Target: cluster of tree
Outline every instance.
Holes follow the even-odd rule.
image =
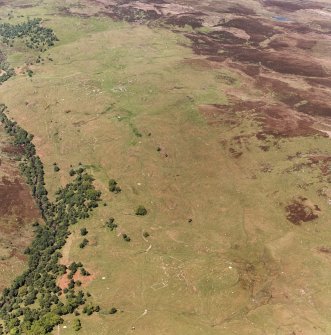
[[[67,277],[69,278],[67,279],[72,279],[75,274],[78,270],[79,268],[83,269],[83,264],[81,262],[75,263],[77,262],[74,262],[70,264],[68,268],[70,271],[70,272]]]
[[[17,24],[4,23],[0,24],[0,35],[2,38],[2,42],[12,47],[14,40],[18,38],[24,40],[26,46],[32,49],[36,49],[41,51],[45,51],[49,47],[54,45],[54,42],[59,41],[55,34],[53,30],[49,28],[43,27],[41,23],[42,19],[38,18],[29,19],[25,22]]]
[[[111,231],[115,230],[118,226],[114,221],[116,220],[112,217],[110,217],[106,222],[105,226],[108,227]]]
[[[119,187],[117,182],[115,181],[117,180],[111,179],[109,181],[109,191],[114,193],[116,194],[121,192],[121,188]]]
[[[71,281],[65,292],[57,286],[57,278],[66,273],[67,269],[64,265],[59,264],[59,260],[62,256],[60,250],[64,245],[70,233],[68,229],[70,225],[75,223],[80,219],[88,217],[93,209],[98,206],[102,192],[96,190],[93,185],[93,177],[85,172],[84,168],[78,169],[74,180],[56,193],[55,201],[51,202],[48,198],[45,186],[43,164],[36,154],[35,145],[31,142],[34,137],[8,118],[5,113],[6,109],[5,105],[0,105],[0,120],[3,124],[7,133],[13,137],[15,144],[23,149],[23,154],[20,165],[21,170],[32,190],[33,195],[45,221],[44,225],[34,224],[35,238],[30,247],[25,250],[29,258],[27,270],[14,280],[10,288],[6,288],[0,298],[0,318],[3,328],[2,332],[11,334],[42,335],[51,332],[54,326],[62,322],[62,316],[76,311],[79,306],[85,304],[86,300],[84,293],[80,291],[76,292],[75,286],[79,286],[78,282]],[[80,267],[82,270],[82,264],[78,263],[69,267],[71,273]]]
[[[83,311],[84,314],[91,315],[95,312],[99,312],[100,311],[100,307],[98,306],[99,305],[95,306],[91,304],[89,305],[84,306]]]
[[[9,64],[5,62],[1,62],[3,63],[0,63],[0,71],[2,74],[0,76],[0,85],[6,81],[10,78],[15,75],[15,70],[9,66]]]
[[[73,322],[73,328],[75,331],[79,331],[82,327],[81,325],[81,321],[79,319],[75,319]]]

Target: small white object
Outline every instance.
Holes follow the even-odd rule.
[[[227,267],[230,269],[232,269],[232,266]]]
[[[68,328],[66,327],[68,326],[63,326],[64,329]]]
[[[102,280],[105,280],[106,278],[107,277],[102,277]]]
[[[138,186],[141,186],[141,183],[137,183]]]

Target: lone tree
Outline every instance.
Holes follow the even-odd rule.
[[[73,169],[72,168],[69,172],[70,177],[71,176],[74,176],[76,173],[77,172]]]
[[[127,234],[123,233],[122,235],[123,239],[127,242],[130,242],[131,240],[131,239]]]
[[[145,216],[147,214],[147,210],[144,206],[140,205],[136,210],[135,214],[139,216]]]
[[[89,242],[87,239],[85,239],[80,243],[79,247],[82,249],[86,247]]]
[[[109,314],[115,314],[117,311],[118,310],[114,307],[112,307],[109,312]]]
[[[151,235],[146,231],[143,233],[143,235],[146,239],[147,238]]]

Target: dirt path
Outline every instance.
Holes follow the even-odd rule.
[[[66,243],[63,248],[62,252],[62,256],[63,256],[60,261],[62,264],[67,265],[69,264],[69,258],[71,246],[73,242],[74,237],[74,233],[72,233],[67,239]]]

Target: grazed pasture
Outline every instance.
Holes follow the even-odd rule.
[[[315,70],[316,56],[325,59],[328,43],[321,39],[316,47],[305,41],[284,40],[287,28],[270,28],[271,8],[274,14],[280,15],[284,2],[266,2],[263,8],[253,0],[245,6],[229,4],[226,22],[221,27],[223,34],[215,34],[203,21],[191,20],[191,26],[174,22],[155,23],[159,18],[152,15],[136,20],[137,11],[125,9],[126,21],[118,20],[123,10],[111,15],[103,9],[103,2],[69,1],[65,5],[51,0],[22,7],[19,1],[3,5],[2,20],[8,20],[8,13],[14,12],[13,22],[23,20],[18,16],[43,17],[59,38],[59,42],[41,55],[42,62],[36,63],[39,53],[16,44],[12,49],[3,46],[8,61],[18,74],[0,87],[0,98],[9,108],[11,117],[35,136],[34,142],[45,167],[47,188],[50,194],[68,182],[70,168],[83,162],[95,176],[97,188],[102,190],[104,203],[91,218],[73,226],[71,235],[63,250],[63,262],[82,261],[93,279],[81,284],[102,310],[93,316],[79,315],[82,325],[81,334],[124,334],[330,334],[330,190],[330,139],[319,130],[328,131],[328,105],[324,105],[329,75],[327,65],[318,68],[320,75],[299,72]],[[301,60],[284,57],[280,67],[270,49],[284,48],[285,43],[296,50],[314,49],[309,62],[299,67]],[[72,317],[68,317],[54,334],[74,334]],[[255,15],[266,14],[266,35],[257,34]],[[108,180],[115,178],[122,190],[118,195],[108,191]],[[84,249],[78,248],[83,239],[79,230],[87,227],[89,244]],[[302,12],[302,24],[291,24],[294,38],[310,12]],[[209,12],[213,2],[201,7],[192,1],[193,10]],[[245,49],[243,26],[254,43]],[[136,216],[135,211],[140,204],[148,210],[147,216]],[[104,225],[111,216],[118,227],[112,231]],[[291,20],[299,17],[296,7],[291,6]],[[164,6],[168,12],[178,10],[179,6]],[[130,243],[123,240],[123,234],[130,235]],[[34,72],[31,78],[25,73],[28,68]],[[309,9],[317,16],[320,8]],[[310,41],[316,32],[309,32],[307,36]],[[115,305],[118,313],[108,314]],[[309,85],[316,87],[312,97]],[[55,161],[61,170],[54,172]],[[290,73],[281,73],[284,68],[291,69]],[[279,37],[275,29],[283,30]]]

